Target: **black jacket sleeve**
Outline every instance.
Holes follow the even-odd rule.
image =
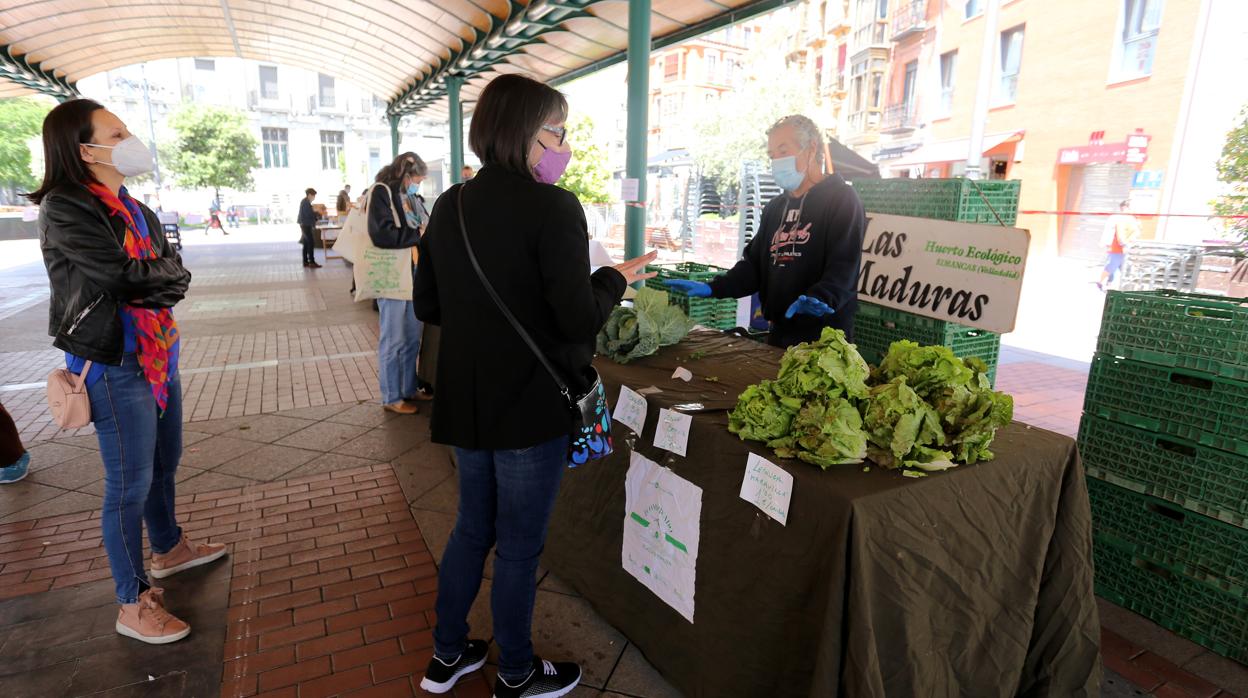
[[[142,298],[138,303],[131,303],[139,307],[152,308],[172,308],[185,297],[191,278],[191,274],[188,269],[186,277]],[[158,216],[140,203],[141,209],[144,213],[150,234],[160,241],[160,247],[158,251],[160,257],[175,260],[182,265],[180,255],[164,234]]]
[[[408,226],[399,200],[385,184],[372,188],[368,209],[368,234],[374,246],[384,249],[403,249],[419,246],[419,231]],[[400,224],[395,224],[396,214]]]
[[[40,211],[43,246],[55,248],[81,273],[111,296],[123,302],[140,299],[163,290],[181,288],[183,293],[191,277],[177,256],[142,260],[130,258],[114,236],[111,225],[89,202],[52,193],[41,203]]]
[[[761,289],[761,275],[766,263],[767,247],[772,228],[769,222],[769,208],[764,210],[760,223],[760,228],[747,245],[742,258],[725,274],[715,278],[709,284],[712,290],[712,296],[716,298],[740,298],[749,296]]]
[[[544,297],[563,339],[570,342],[585,343],[592,342],[607,320],[612,310],[620,301],[627,285],[622,274],[610,267],[603,267],[590,275],[587,226],[582,206],[573,194],[561,191],[557,204],[548,211],[539,242],[539,274]]]
[[[806,295],[820,298],[836,311],[840,311],[855,298],[866,224],[864,209],[856,193],[847,187],[830,205],[827,214],[830,224],[826,229],[831,233],[825,250],[824,267],[821,277],[806,291]]]

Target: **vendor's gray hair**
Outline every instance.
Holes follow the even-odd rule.
[[[799,114],[786,116],[780,119],[769,128],[766,135],[770,137],[772,133],[781,128],[787,126],[794,127],[799,147],[805,149],[813,145],[816,155],[816,163],[822,166],[824,158],[824,150],[822,133],[818,126],[808,117]]]

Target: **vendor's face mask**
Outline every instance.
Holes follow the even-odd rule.
[[[149,148],[137,136],[131,136],[114,146],[94,144],[84,144],[92,148],[104,148],[112,150],[112,162],[96,161],[100,164],[110,165],[116,168],[121,175],[129,177],[140,175],[152,171],[153,167],[153,157]]]
[[[793,192],[800,187],[805,178],[804,173],[798,171],[796,155],[787,157],[772,159],[772,172],[775,183],[782,189],[789,192]]]

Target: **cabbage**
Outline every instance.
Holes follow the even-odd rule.
[[[609,357],[622,364],[638,358],[654,354],[660,347],[675,344],[682,340],[694,325],[680,308],[668,304],[668,293],[654,289],[644,288],[638,291],[632,307],[617,306],[596,338],[596,353]]]

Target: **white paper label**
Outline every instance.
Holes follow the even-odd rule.
[[[626,386],[622,385],[615,407],[614,418],[640,436],[644,428],[648,407],[646,398]]]
[[[639,198],[640,181],[635,178],[626,178],[622,180],[622,199],[626,202],[637,202]]]
[[[661,408],[654,442],[654,446],[685,457],[693,416]]]
[[[791,499],[793,478],[791,474],[752,452],[748,458],[743,482],[740,493],[741,498],[755,505],[766,514],[783,525],[787,524],[787,517]]]
[[[626,497],[622,549],[622,564],[625,570],[691,623],[694,619],[696,568],[700,535],[700,520],[702,489],[634,451],[630,457],[630,466],[626,476]]]

